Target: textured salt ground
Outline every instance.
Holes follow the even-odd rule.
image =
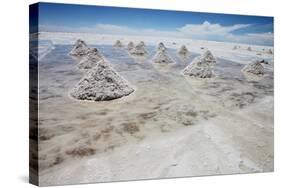
[[[155,46],[147,46],[148,55],[143,61],[139,61],[128,55],[126,50],[117,49],[110,46],[96,46],[101,52],[113,65],[120,74],[138,88],[134,94],[123,99],[100,103],[78,102],[68,97],[68,92],[81,78],[84,73],[77,68],[77,62],[67,55],[72,46],[57,45],[55,49],[41,60],[39,66],[40,91],[39,114],[39,157],[41,185],[80,183],[169,177],[242,173],[273,171],[273,80],[272,65],[268,65],[265,79],[260,82],[248,82],[240,72],[242,65],[219,58],[214,70],[219,76],[213,79],[203,81],[186,79],[180,75],[180,71],[190,63],[197,54],[191,54],[190,58],[184,61],[177,56],[176,50],[168,49],[168,53],[177,62],[165,72],[157,69],[149,62],[155,53]],[[255,93],[255,100],[249,99],[243,92]]]

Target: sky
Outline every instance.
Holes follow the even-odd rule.
[[[39,31],[58,32],[81,32],[118,35],[130,35],[153,36],[164,37],[187,38],[193,39],[243,43],[273,46],[273,17],[252,16],[221,14],[175,11],[144,9],[120,8],[114,7],[92,6],[63,4],[39,3]]]

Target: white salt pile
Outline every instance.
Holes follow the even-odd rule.
[[[213,64],[217,62],[216,61],[210,51],[206,51],[204,54],[199,57],[197,57],[183,70],[183,74],[189,76],[191,76],[199,78],[210,78],[215,76],[213,72]]]
[[[259,76],[264,74],[264,66],[263,68],[262,63],[266,62],[264,61],[257,61],[259,60],[255,61],[251,63],[250,63],[243,68],[242,71],[242,72],[247,73],[253,74],[255,75],[259,75]]]
[[[85,56],[83,55],[87,55],[89,48],[86,43],[82,40],[78,39],[74,45],[72,49],[69,54],[73,56],[80,57]]]
[[[166,50],[166,48],[163,42],[160,42],[158,45],[157,50]]]
[[[189,55],[189,52],[185,45],[182,45],[178,52],[178,53],[180,56],[184,56],[185,57]]]
[[[145,44],[142,42],[138,43],[130,52],[132,55],[143,56],[147,54],[147,51],[145,49]]]
[[[212,54],[208,49],[206,52],[205,50],[205,53],[201,56],[201,60],[202,62],[206,62],[208,64],[215,64],[216,62],[216,60]]]
[[[156,63],[163,64],[167,64],[174,63],[174,62],[171,57],[167,54],[166,50],[162,49],[158,50],[156,54],[153,58],[153,62]]]
[[[129,42],[127,46],[127,50],[129,50],[129,51],[133,49],[134,48],[134,44],[131,40],[131,42]]]
[[[104,101],[116,99],[131,94],[134,90],[129,84],[122,76],[118,74],[116,70],[111,67],[107,61],[101,60],[97,64],[91,71],[86,74],[86,76],[81,79],[70,94],[74,98],[79,100],[100,101]]]
[[[88,54],[83,57],[78,65],[79,68],[82,69],[91,69],[96,66],[99,61],[103,59],[103,57],[101,53],[96,49],[98,48],[92,48],[88,50]]]
[[[119,48],[123,47],[123,46],[120,40],[117,40],[115,44],[112,46]]]

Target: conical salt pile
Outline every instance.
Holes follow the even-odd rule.
[[[131,42],[129,42],[127,46],[127,50],[129,50],[129,51],[133,49],[134,48],[134,44],[131,40]]]
[[[82,69],[90,69],[96,66],[99,61],[103,59],[103,57],[101,53],[96,49],[98,48],[92,48],[88,50],[88,54],[82,58],[82,59],[78,65],[79,68]]]
[[[120,40],[117,40],[115,44],[112,46],[119,48],[123,47],[123,46]]]
[[[160,50],[166,50],[166,48],[164,44],[165,43],[160,42],[158,45],[157,49]]]
[[[264,67],[262,65],[263,61],[257,61],[253,62],[245,66],[242,70],[243,72],[250,73],[256,75],[263,75],[264,73]]]
[[[102,101],[113,100],[131,94],[134,90],[125,79],[114,70],[109,64],[103,60],[102,60],[97,63],[96,67],[94,67],[92,71],[88,72],[88,74],[80,80],[71,93],[70,92],[71,96],[79,100]]]
[[[213,64],[216,62],[214,57],[213,56],[210,51],[206,51],[201,57],[197,57],[183,70],[183,74],[185,75],[192,76],[200,78],[210,78],[214,76],[213,69]]]
[[[69,54],[73,56],[81,57],[85,55],[87,55],[89,49],[86,43],[82,40],[78,39],[74,45],[74,46],[70,52]]]
[[[215,64],[216,62],[216,60],[213,55],[208,49],[201,57],[201,61],[209,64]]]
[[[162,49],[163,50],[158,50],[156,54],[153,59],[154,63],[165,64],[167,64],[174,63],[174,62],[171,58],[167,53],[166,51]]]
[[[138,43],[135,47],[136,48],[134,48],[129,52],[133,55],[142,56],[147,54],[146,49],[145,51],[145,46],[143,42]]]
[[[178,52],[179,55],[184,56],[188,56],[189,54],[188,50],[185,45],[182,45]]]
[[[267,53],[269,54],[273,54],[273,51],[270,49],[268,49]]]

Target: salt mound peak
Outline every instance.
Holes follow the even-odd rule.
[[[211,51],[208,50],[204,52],[202,56],[201,54],[200,60],[202,63],[213,64],[217,63],[216,62],[216,60],[211,52]]]
[[[213,71],[213,64],[216,62],[214,57],[213,56],[210,51],[207,51],[199,57],[197,57],[183,70],[183,74],[189,76],[197,77],[198,78],[210,78],[215,76],[214,72]]]
[[[189,52],[186,46],[184,45],[182,45],[179,50],[178,53],[178,54],[182,56],[186,56],[190,53]]]
[[[90,69],[96,66],[99,61],[103,59],[103,57],[101,53],[99,52],[97,48],[90,48],[88,51],[87,55],[83,57],[78,65],[79,68],[82,69]]]
[[[263,68],[262,63],[266,62],[265,61],[261,61],[257,60],[258,61],[255,61],[246,65],[242,70],[243,72],[250,73],[256,75],[263,75],[264,73],[264,66]]]
[[[147,51],[145,49],[145,44],[142,42],[139,43],[129,52],[133,55],[142,56],[147,54]]]
[[[160,50],[159,49],[153,59],[153,62],[156,63],[163,64],[167,64],[174,63],[174,62],[171,58],[167,53],[165,50],[161,49]]]
[[[123,46],[120,40],[117,40],[115,44],[112,46],[120,48],[123,47]]]
[[[145,43],[143,42],[145,41],[140,41],[140,43],[138,43],[144,47],[146,47]]]
[[[81,57],[85,55],[87,55],[89,48],[85,42],[83,40],[79,39],[75,42],[75,43],[72,49],[69,54],[73,56]]]
[[[129,51],[133,49],[134,47],[134,43],[131,41],[130,41],[127,46],[127,48]]]
[[[214,74],[212,68],[209,64],[203,63],[200,60],[200,58],[196,58],[183,70],[183,74],[189,76],[191,76],[199,78],[210,78],[214,76]]]
[[[166,50],[166,48],[163,42],[160,42],[158,45],[157,49],[160,50]]]
[[[113,67],[111,67],[109,63],[103,60],[102,60],[97,63],[97,65],[82,78],[71,92],[70,95],[76,99],[80,100],[97,101],[106,101],[116,99],[131,94],[134,90],[124,78],[120,75],[117,72]]]

